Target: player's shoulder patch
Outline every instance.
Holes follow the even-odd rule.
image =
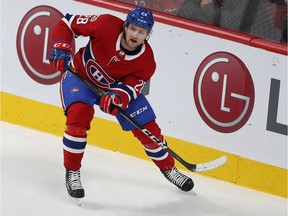
[[[90,22],[92,22],[96,21],[99,16],[100,15],[94,15],[90,18]]]

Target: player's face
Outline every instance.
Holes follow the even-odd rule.
[[[129,24],[129,25],[125,27],[126,39],[126,41],[123,37],[124,40],[122,44],[126,49],[131,51],[136,49],[138,46],[142,44],[145,39],[146,39],[148,34],[148,30],[131,24]]]

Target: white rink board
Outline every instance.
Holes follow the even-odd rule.
[[[228,152],[257,161],[283,168],[287,168],[287,136],[279,133],[270,131],[266,129],[268,113],[271,79],[280,81],[279,99],[277,113],[277,122],[287,126],[287,56],[282,55],[251,47],[234,42],[182,29],[157,22],[152,35],[149,41],[153,48],[157,64],[157,71],[150,84],[150,94],[148,98],[154,108],[163,133],[169,136]],[[254,84],[255,94],[255,100],[253,110],[250,117],[243,127],[233,133],[221,133],[209,127],[202,119],[197,110],[193,97],[193,84],[196,71],[202,61],[211,54],[220,51],[229,52],[241,59],[250,72]],[[74,14],[91,14],[110,13],[125,18],[125,14],[69,0],[56,1],[56,0],[27,1],[19,7],[14,7],[20,3],[15,0],[3,0],[1,4],[1,63],[1,91],[21,96],[60,107],[59,90],[59,84],[49,85],[42,85],[31,79],[25,72],[18,58],[16,46],[16,37],[20,22],[29,10],[40,5],[48,5],[57,9],[64,14],[68,12]],[[98,111],[96,116],[114,121],[114,119]],[[87,39],[78,39],[77,48],[85,44]]]

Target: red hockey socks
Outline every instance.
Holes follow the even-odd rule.
[[[81,167],[81,163],[84,153],[87,141],[86,138],[87,136],[86,131],[90,129],[90,124],[92,120],[94,115],[94,111],[93,107],[83,103],[74,103],[68,108],[67,115],[66,124],[66,128],[63,139],[63,144],[64,164],[65,168],[75,171]]]
[[[154,163],[161,169],[159,170],[166,171],[171,170],[174,166],[174,158],[167,152],[164,149],[154,142],[146,135],[140,130],[135,128],[132,132],[138,139],[143,145],[147,155],[151,158]],[[164,140],[163,136],[161,134],[161,130],[155,121],[156,120],[154,120],[143,126],[161,141],[163,142]]]

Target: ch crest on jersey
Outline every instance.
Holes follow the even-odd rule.
[[[98,86],[105,89],[105,88],[109,88],[111,84],[112,84],[116,81],[114,79],[110,77],[100,65],[95,61],[91,59],[86,63],[85,68],[85,70],[87,75],[92,82]]]

